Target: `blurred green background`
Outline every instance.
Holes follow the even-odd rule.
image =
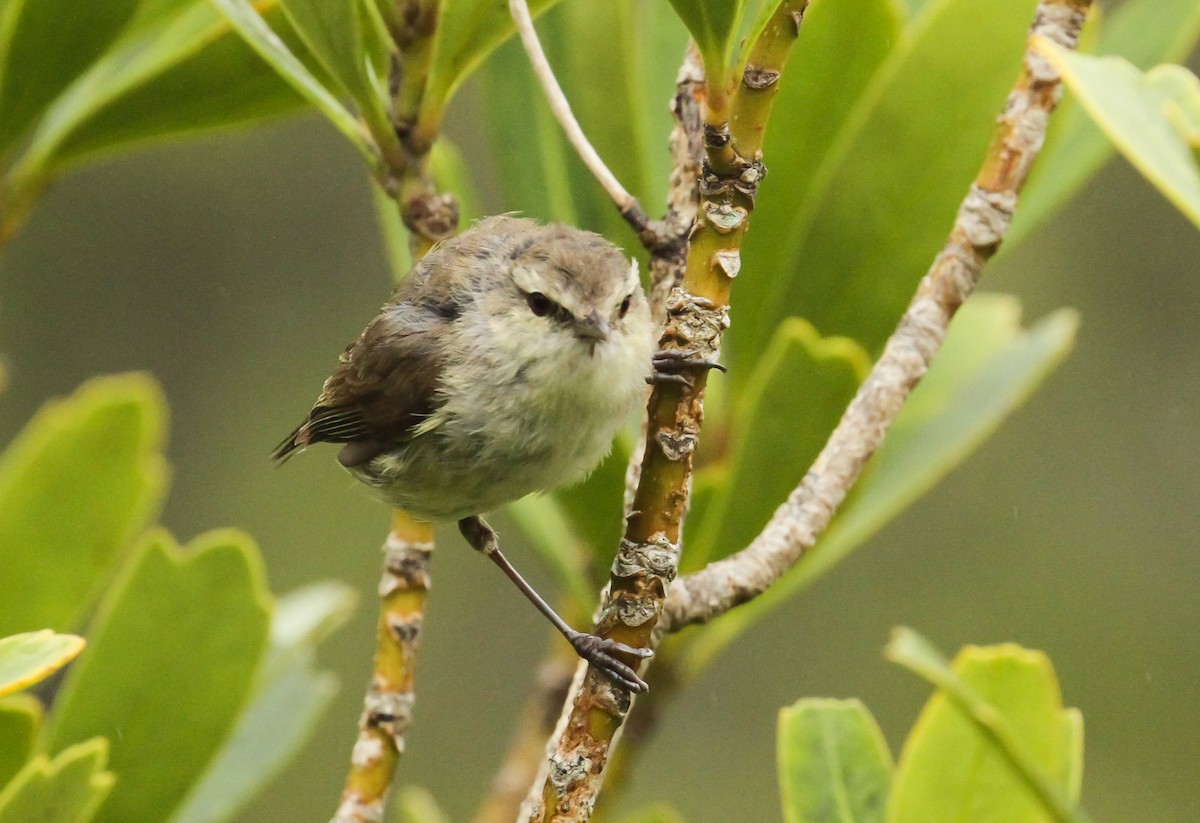
[[[1048,651],[1058,669],[1067,704],[1082,708],[1086,725],[1084,803],[1099,821],[1200,821],[1200,714],[1196,707],[1200,667],[1195,636],[1200,623],[1197,429],[1200,425],[1200,235],[1121,161],[1115,161],[1039,234],[986,272],[985,287],[1018,294],[1030,320],[1066,304],[1083,316],[1077,351],[977,455],[858,554],[732,648],[664,715],[621,807],[668,800],[690,820],[778,819],[774,767],[775,711],[802,695],[859,696],[872,708],[896,749],[928,693],[925,686],[879,657],[890,627],[904,623],[918,628],[945,648],[1010,640]],[[93,166],[57,184],[0,259],[0,347],[10,382],[0,401],[0,438],[7,442],[40,404],[98,373],[145,368],[163,382],[171,404],[173,492],[162,520],[183,540],[219,524],[244,527],[261,542],[276,592],[329,576],[350,581],[365,597],[356,621],[325,648],[326,664],[342,675],[343,691],[304,756],[246,813],[244,821],[325,820],[340,788],[371,657],[374,588],[387,512],[361,492],[321,448],[277,471],[267,457],[272,446],[298,422],[341,350],[385,298],[391,288],[361,163],[325,123],[307,116],[245,133],[158,147]],[[467,818],[493,772],[548,636],[542,620],[486,562],[449,530],[441,535],[418,683],[417,713],[400,781],[428,786],[455,820]],[[489,147],[473,144],[470,89],[449,128],[486,175]],[[551,584],[509,527],[504,531],[517,562],[540,587]],[[494,190],[484,200],[490,211],[507,207]]]

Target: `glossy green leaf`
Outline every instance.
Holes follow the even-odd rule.
[[[1157,67],[1144,74],[1123,58],[1115,57],[1095,58],[1070,52],[1046,40],[1038,40],[1037,49],[1057,70],[1091,116],[1126,158],[1177,208],[1200,228],[1200,79],[1181,66],[1165,65]]]
[[[305,45],[344,94],[354,100],[375,134],[391,126],[385,103],[388,78],[376,75],[373,60],[368,57],[368,52],[380,52],[384,48],[379,42],[379,30],[367,16],[364,0],[278,0]]]
[[[1046,145],[1032,171],[1009,235],[1001,251],[1011,250],[1032,230],[1054,213],[1095,173],[1112,154],[1112,145],[1069,94],[1053,118]],[[1181,61],[1193,49],[1200,34],[1200,5],[1192,0],[1131,0],[1121,4],[1104,23],[1094,52],[1100,55],[1120,55],[1143,70],[1158,64]]]
[[[1037,823],[1087,820],[1086,814],[1069,800],[1070,783],[1079,766],[1070,761],[1080,748],[1072,737],[1079,731],[1078,716],[1064,710],[1055,673],[1046,655],[1010,644],[984,648],[966,646],[951,665],[923,638],[908,629],[897,629],[887,648],[887,657],[913,671],[939,688],[922,711],[901,752],[888,807],[888,820],[897,823],[918,820],[929,823],[969,820],[981,823]]]
[[[0,638],[0,697],[22,690],[48,677],[74,659],[85,646],[84,639],[75,635],[57,634],[49,629]]]
[[[222,13],[234,28],[261,57],[278,72],[280,76],[334,125],[351,143],[367,162],[378,178],[383,176],[382,163],[377,146],[362,125],[296,56],[263,19],[249,0],[211,0],[212,4]]]
[[[770,182],[762,185],[752,231],[746,242],[753,248],[754,235],[763,232],[778,233],[787,211],[795,208],[799,194],[808,191],[822,159],[830,156],[843,129],[888,54],[903,37],[903,6],[895,0],[819,0],[807,9],[798,39],[781,80],[764,142],[764,155],[769,166]],[[760,279],[787,276],[795,273],[747,269],[746,276]],[[741,280],[734,291],[740,308]]]
[[[744,0],[670,0],[671,4],[696,43],[701,54],[707,76],[712,78],[725,76],[730,72],[732,47],[739,34],[744,7]]]
[[[438,113],[433,119],[440,120],[440,115],[461,84],[491,52],[516,32],[505,0],[445,0],[438,4],[438,18],[421,109]],[[529,5],[532,14],[537,16],[559,0],[530,0]]]
[[[162,819],[176,806],[230,732],[249,693],[268,633],[269,599],[257,550],[249,538],[229,530],[198,537],[186,550],[180,550],[166,533],[154,533],[141,543],[119,582],[108,592],[89,635],[89,651],[70,672],[57,698],[47,729],[47,747],[52,751],[96,735],[111,737],[111,765],[121,780],[96,819],[105,823]]]
[[[224,745],[192,788],[183,804],[170,819],[170,823],[223,823],[234,818],[238,811],[282,770],[309,737],[337,690],[337,679],[330,673],[315,670],[315,647],[346,622],[355,608],[358,594],[343,583],[323,582],[304,587],[279,598],[272,616],[267,660],[258,675],[253,694]]]
[[[780,711],[777,735],[777,755],[784,819],[788,823],[883,823],[892,770],[892,759],[882,733],[870,712],[857,700],[840,700],[808,698]]]
[[[433,796],[427,789],[415,786],[405,786],[399,791],[395,805],[402,823],[449,823],[449,817],[441,810]]]
[[[132,17],[139,4],[137,0],[109,0],[81,3],[70,0],[9,0],[0,10],[0,157],[6,154],[60,92],[101,55]]]
[[[64,630],[75,627],[107,579],[120,554],[155,513],[165,489],[167,472],[162,452],[165,406],[157,385],[146,375],[133,374],[89,380],[68,399],[48,402],[0,458],[0,561],[9,585],[22,591],[20,598],[8,598],[0,612],[0,635],[45,628]]]
[[[944,241],[964,192],[980,166],[1006,96],[1019,70],[1036,0],[939,0],[929,3],[891,49],[848,114],[807,185],[800,189],[789,175],[789,164],[778,165],[769,153],[764,159],[771,172],[763,187],[763,201],[744,244],[742,274],[734,297],[739,319],[728,337],[733,365],[761,350],[774,327],[787,315],[806,317],[824,335],[845,335],[857,339],[871,352],[879,350]],[[772,188],[788,201],[768,210],[766,193]]]
[[[108,751],[107,740],[96,738],[65,749],[51,760],[44,755],[37,755],[0,793],[0,823],[84,823],[94,818],[95,812],[113,786],[114,777],[111,772],[105,771]]]
[[[698,633],[688,654],[687,669],[698,671],[748,627],[833,567],[960,464],[1021,404],[1069,352],[1079,320],[1071,309],[1054,312],[1027,331],[1020,327],[1020,307],[1017,299],[1003,295],[977,294],[957,314],[941,352],[904,407],[864,474],[815,548],[760,597],[736,609]]]
[[[761,530],[777,507],[806,474],[870,367],[867,355],[855,341],[845,338],[821,338],[809,323],[793,318],[782,324],[752,373],[731,417],[728,465],[721,491],[708,501],[699,526],[685,552],[686,568],[693,569],[744,548]]]
[[[42,721],[43,712],[40,701],[29,695],[17,694],[0,701],[0,789],[6,786],[31,758],[34,752],[36,737]]]
[[[288,85],[221,19],[198,51],[182,50],[175,54],[177,59],[139,77],[133,85],[124,83],[119,75],[112,78],[117,83],[90,96],[88,103],[93,107],[74,123],[54,151],[53,167],[56,171],[92,158],[97,154],[156,140],[249,124],[301,110],[308,103]],[[277,7],[268,7],[267,18],[277,30],[288,31]],[[116,46],[115,54],[132,54],[141,50],[141,41],[130,41],[127,47]],[[198,4],[207,8],[208,3],[203,0]],[[154,30],[162,31],[165,23]]]

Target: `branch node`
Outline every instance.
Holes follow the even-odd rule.
[[[743,85],[747,88],[753,90],[761,90],[766,89],[777,83],[781,75],[780,70],[761,66],[747,64],[743,74]]]

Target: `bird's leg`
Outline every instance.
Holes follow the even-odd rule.
[[[580,657],[584,659],[632,692],[646,692],[649,686],[639,677],[634,669],[615,656],[622,653],[642,660],[653,655],[650,649],[632,647],[622,643],[577,631],[567,624],[519,573],[500,550],[496,533],[481,517],[471,516],[460,520],[458,524],[460,531],[472,547],[481,552],[498,566],[530,601],[567,639]]]
[[[652,359],[653,373],[645,379],[651,384],[672,383],[692,387],[692,381],[682,373],[689,370],[706,369],[716,369],[723,372],[727,370],[719,363],[697,356],[701,353],[697,349],[677,350],[673,349],[661,349],[655,353]]]

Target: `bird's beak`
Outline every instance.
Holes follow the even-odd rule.
[[[579,338],[594,343],[607,340],[611,329],[609,322],[597,312],[593,311],[589,316],[576,319],[574,325],[574,331]]]

